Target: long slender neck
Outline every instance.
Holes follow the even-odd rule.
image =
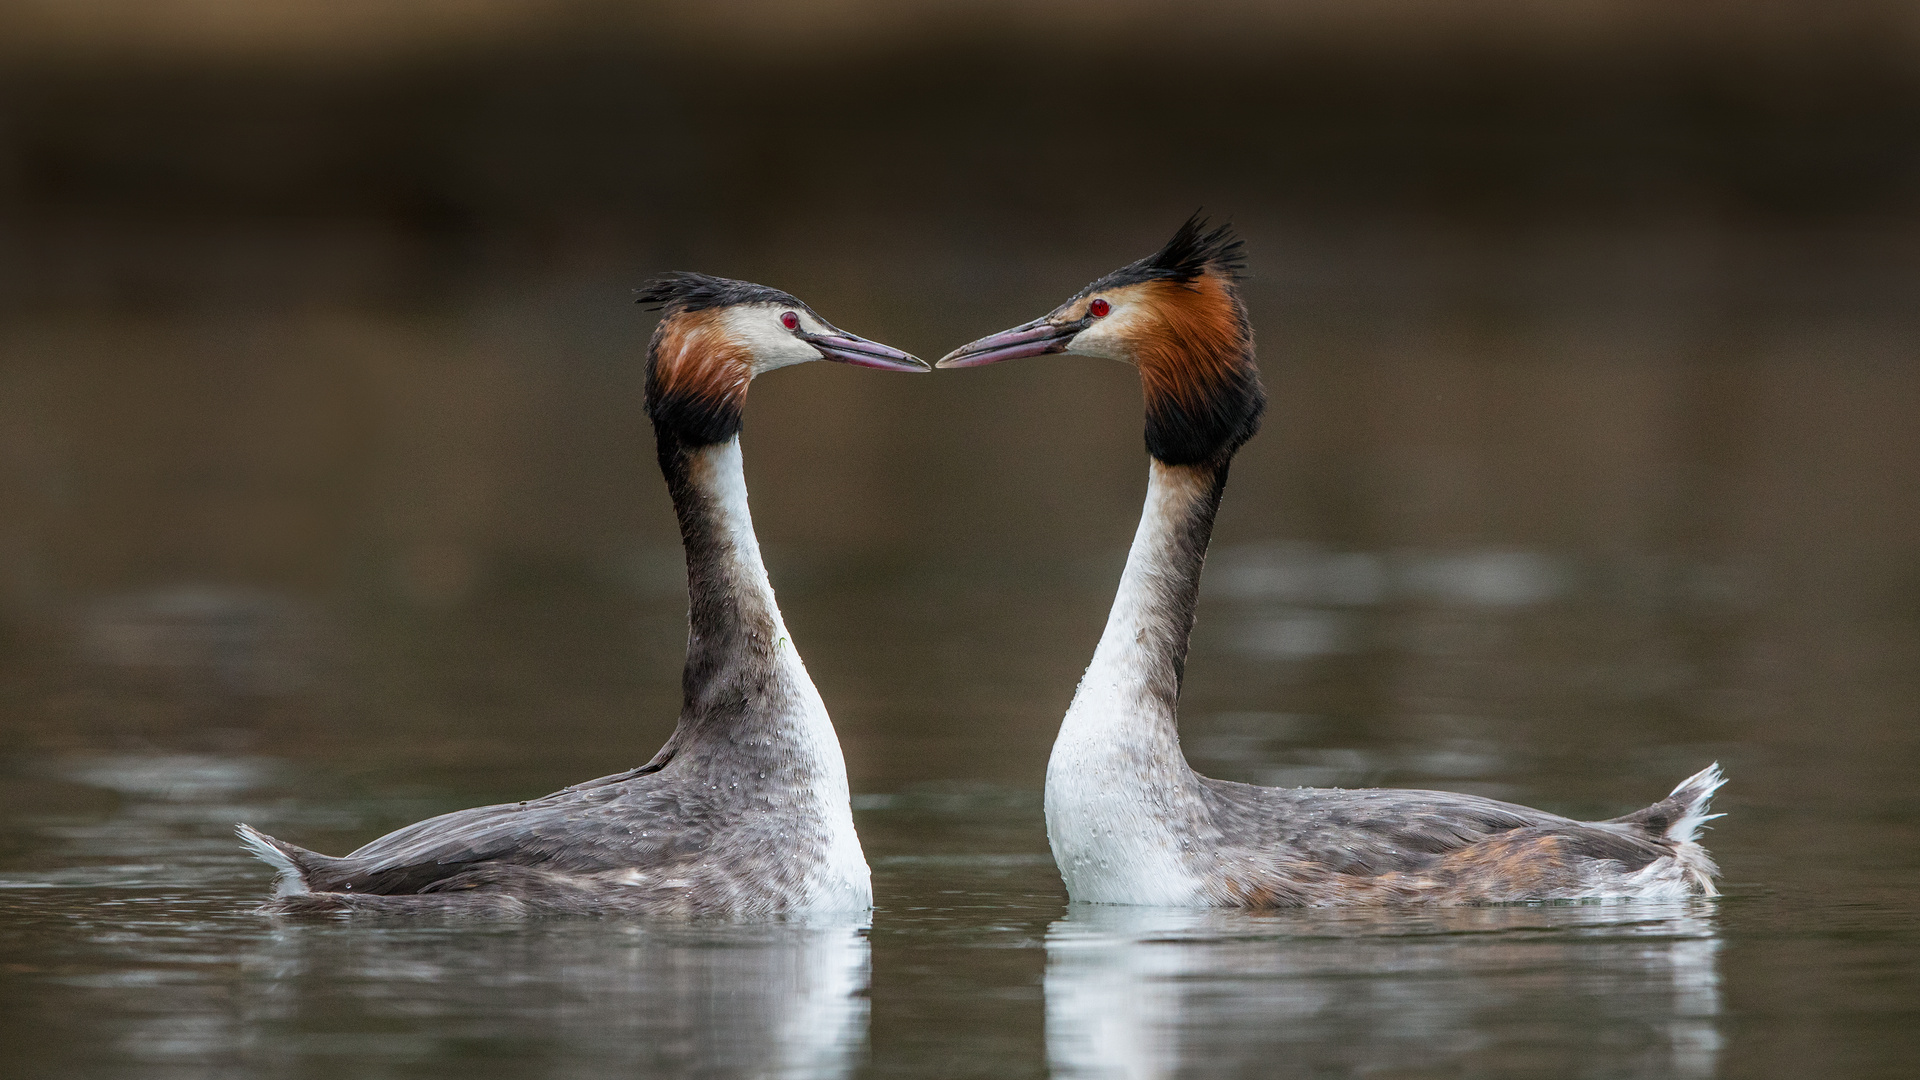
[[[1176,729],[1176,712],[1203,564],[1228,470],[1227,463],[1171,466],[1156,459],[1152,465],[1147,499],[1106,628],[1063,724],[1061,742],[1094,739],[1122,753],[1181,758]]]
[[[686,553],[690,604],[688,649],[683,679],[684,702],[679,725],[663,754],[685,749],[689,743],[722,740],[737,746],[770,748],[791,737],[794,713],[817,712],[824,723],[825,711],[787,635],[761,555],[749,512],[738,436],[724,442],[691,447],[668,438],[660,442],[660,462],[676,512]]]

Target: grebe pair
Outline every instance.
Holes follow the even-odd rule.
[[[1196,215],[1159,251],[1096,281],[1044,317],[956,349],[936,366],[960,368],[1055,352],[1104,357],[1135,364],[1142,376],[1151,466],[1147,502],[1104,634],[1065,718],[1048,765],[1045,810],[1050,842],[1072,901],[1117,904],[1252,907],[1398,902],[1460,903],[1714,895],[1715,866],[1696,838],[1721,773],[1710,765],[1653,806],[1612,821],[1584,822],[1476,796],[1430,791],[1265,788],[1202,777],[1185,762],[1175,720],[1202,565],[1232,456],[1256,431],[1265,403],[1238,281],[1241,244],[1225,226],[1208,231]],[[640,296],[663,310],[648,349],[646,403],[687,554],[691,615],[683,710],[674,734],[649,764],[525,803],[476,808],[417,822],[341,858],[325,857],[240,826],[245,844],[280,871],[271,910],[688,912],[747,916],[870,908],[870,877],[851,818],[844,761],[828,715],[781,621],[748,515],[738,436],[746,389],[756,374],[820,358],[891,370],[926,371],[914,356],[839,331],[788,293],[693,273],[656,280]]]

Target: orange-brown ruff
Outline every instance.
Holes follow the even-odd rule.
[[[1051,845],[1073,901],[1176,906],[1279,906],[1401,902],[1473,903],[1602,898],[1666,898],[1714,894],[1715,865],[1696,837],[1721,778],[1717,765],[1692,776],[1654,806],[1606,822],[1583,822],[1514,804],[1444,791],[1283,789],[1219,781],[1194,772],[1179,746],[1176,716],[1202,567],[1232,455],[1256,431],[1264,400],[1253,358],[1252,336],[1235,282],[1241,243],[1225,228],[1208,231],[1198,219],[1189,221],[1161,251],[1098,280],[1046,317],[956,349],[941,365],[955,368],[1056,351],[1110,357],[1136,364],[1143,382],[1151,463],[1147,501],[1104,634],[1064,720],[1049,762],[1045,807]]]
[[[1151,315],[1134,341],[1134,362],[1140,373],[1146,409],[1153,411],[1176,409],[1192,414],[1207,411],[1247,373],[1252,347],[1250,328],[1228,272],[1212,268],[1189,283],[1154,281],[1136,287]]]
[[[660,321],[649,348],[649,400],[676,399],[695,402],[714,411],[739,410],[743,406],[752,375],[752,358],[749,351],[726,335],[722,320],[723,308],[674,314]]]

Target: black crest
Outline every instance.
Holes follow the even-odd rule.
[[[650,305],[668,315],[753,303],[783,304],[796,307],[806,307],[798,299],[783,291],[752,283],[692,272],[676,271],[654,278],[636,292],[636,302]]]
[[[1159,280],[1181,283],[1191,282],[1210,270],[1239,281],[1244,265],[1244,241],[1235,235],[1230,223],[1209,228],[1209,222],[1197,210],[1156,253],[1122,267],[1090,284],[1079,295],[1084,296],[1096,291]]]

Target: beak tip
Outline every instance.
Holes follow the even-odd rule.
[[[956,348],[932,364],[932,368],[947,370],[978,366],[978,358],[982,353],[971,345]]]
[[[819,353],[821,359],[884,370],[920,373],[931,370],[931,366],[924,360],[906,352],[852,335],[838,333],[834,334],[802,335]]]

